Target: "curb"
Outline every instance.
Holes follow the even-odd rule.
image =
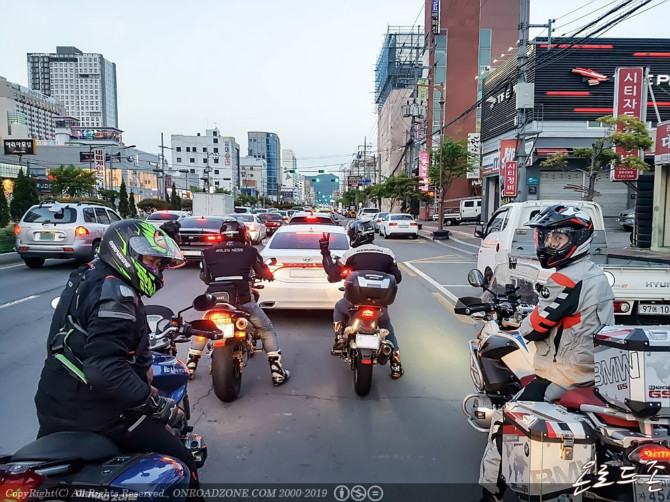
[[[0,256],[0,265],[14,263],[22,261],[22,260],[18,254],[19,253],[13,252],[10,252],[6,253],[1,253]]]

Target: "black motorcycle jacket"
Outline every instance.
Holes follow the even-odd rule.
[[[260,279],[273,280],[273,275],[263,260],[257,249],[237,241],[228,241],[203,251],[202,268],[200,275],[201,280],[211,286],[218,282],[224,281],[233,283],[236,289],[238,302],[240,304],[252,302],[251,283],[251,271],[253,270]]]
[[[149,347],[149,330],[143,305],[138,294],[121,279],[115,271],[97,259],[71,274],[52,319],[47,345],[47,355],[35,397],[38,419],[41,425],[47,425],[50,430],[75,430],[101,432],[113,430],[130,420],[127,410],[140,404],[148,397],[150,390],[147,374],[152,362]],[[77,327],[67,339],[67,345],[79,362],[87,383],[76,379],[55,356],[55,341],[64,326],[72,326],[67,320],[68,312]],[[71,302],[63,301],[75,289]]]
[[[341,259],[337,258],[334,262],[329,252],[322,252],[322,262],[328,277],[328,281],[332,283],[337,282],[345,278],[350,271],[368,270],[392,274],[395,278],[398,285],[402,279],[401,273],[397,265],[394,254],[390,249],[381,247],[373,244],[367,244],[347,250],[343,255]]]

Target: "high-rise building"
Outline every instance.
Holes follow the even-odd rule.
[[[65,114],[65,107],[56,99],[8,81],[4,77],[0,77],[0,138],[7,139],[12,138],[44,140],[55,140],[54,117]]]
[[[280,140],[277,134],[273,133],[272,132],[248,132],[248,155],[252,157],[265,159],[267,167],[267,194],[269,198],[278,201],[281,195],[281,161],[280,157],[281,153],[281,149]]]
[[[298,172],[297,160],[294,151],[291,149],[283,149],[281,162],[282,168],[282,198],[287,201],[292,200],[298,200],[299,187],[300,179],[303,177]]]
[[[101,54],[83,52],[75,47],[64,46],[56,48],[56,53],[28,53],[27,58],[30,89],[58,99],[65,107],[68,115],[78,118],[83,127],[118,127],[116,64],[105,59]]]

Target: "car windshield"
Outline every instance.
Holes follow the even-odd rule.
[[[388,213],[379,213],[376,215],[378,219],[381,219],[388,215]]]
[[[77,215],[76,209],[68,207],[55,211],[56,207],[50,208],[46,207],[34,208],[29,210],[25,215],[23,219],[23,223],[55,223],[53,224],[62,223],[75,223]]]
[[[148,216],[147,220],[151,220],[153,221],[157,220],[166,221],[170,220],[174,221],[179,219],[179,214],[163,212],[155,212]]]
[[[377,209],[372,208],[370,209],[363,209],[361,212],[361,214],[375,214],[377,213]]]
[[[215,229],[217,230],[221,228],[223,221],[221,218],[192,217],[181,220],[181,229],[184,230],[189,228],[210,229],[210,230]]]
[[[414,221],[414,218],[410,215],[400,214],[402,215],[391,215],[390,219],[393,220],[409,220]]]
[[[301,249],[316,250],[320,249],[319,240],[322,236],[322,233],[316,232],[308,232],[292,232],[276,233],[269,245],[270,249]],[[329,244],[329,249],[334,250],[346,250],[350,248],[345,234],[338,233],[336,234],[330,234]]]
[[[245,207],[235,207],[234,212],[237,213],[249,213],[249,209]]]

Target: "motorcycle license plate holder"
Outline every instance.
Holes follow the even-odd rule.
[[[637,502],[651,502],[670,501],[670,476],[654,476],[654,480],[651,480],[651,475],[638,475],[636,480],[633,484],[633,499]]]
[[[356,334],[355,342],[358,349],[363,349],[378,350],[380,345],[380,337],[376,334],[372,335],[366,334]]]
[[[218,327],[220,328],[222,332],[223,338],[233,338],[234,336],[234,325],[232,324],[225,324]]]

